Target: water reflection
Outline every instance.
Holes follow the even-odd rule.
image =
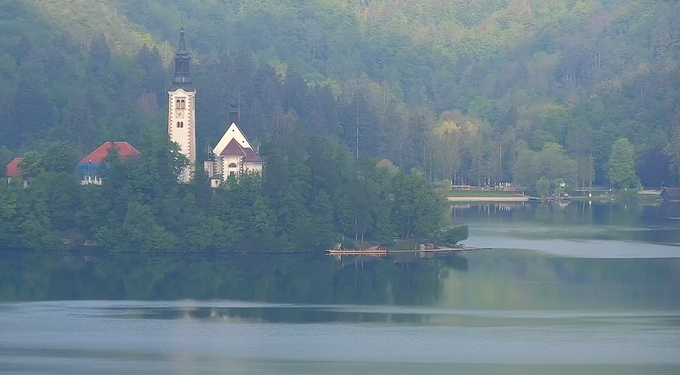
[[[471,225],[471,241],[496,240],[498,250],[467,253],[457,258],[416,259],[337,260],[324,257],[269,255],[212,256],[182,255],[41,254],[0,251],[0,373],[133,373],[156,374],[179,373],[391,374],[462,373],[554,374],[589,373],[605,374],[678,373],[680,340],[680,259],[594,259],[606,248],[619,250],[624,243],[643,252],[651,245],[643,238],[666,231],[671,238],[677,224],[661,206],[650,207],[573,204],[563,208],[528,205],[478,205],[452,208],[453,220]],[[508,250],[501,247],[521,243],[532,243],[538,251]],[[586,249],[596,241],[599,246],[581,258],[573,257],[573,248]],[[545,255],[565,243],[572,257]],[[611,237],[617,240],[582,240],[577,237]]]
[[[482,310],[531,310],[535,311],[556,310],[607,311],[616,310],[677,311],[680,307],[680,259],[599,259],[552,256],[531,251],[511,250],[501,250],[491,253],[468,254],[470,270],[467,274],[452,273],[444,285],[445,295],[440,299],[440,304],[455,308]]]
[[[96,300],[130,300],[157,301],[180,300],[232,300],[312,306],[341,305],[395,305],[438,306],[455,309],[489,310],[502,309],[518,310],[628,308],[674,309],[680,307],[680,259],[591,259],[549,256],[527,251],[500,250],[467,254],[463,257],[447,257],[406,262],[387,259],[364,260],[350,259],[342,261],[323,257],[270,255],[247,256],[149,255],[123,255],[43,254],[12,252],[0,252],[0,300],[11,301]],[[191,308],[189,312],[150,308],[141,315],[174,318],[185,315],[197,319],[204,317],[226,317],[272,321],[384,321],[396,318],[389,312],[352,312],[315,308],[295,309],[288,306],[284,309],[252,304],[244,306],[224,306],[214,309]],[[405,313],[398,318],[416,321],[422,317]]]
[[[467,266],[466,258],[450,257],[405,262],[388,259],[363,260],[353,259],[341,261],[323,257],[271,255],[251,256],[220,256],[174,255],[161,256],[139,255],[91,255],[75,254],[57,255],[11,252],[0,253],[0,300],[167,300],[190,299],[202,300],[219,299],[296,303],[335,304],[434,304],[440,298],[443,282],[451,272],[463,272]]]
[[[544,239],[594,240],[643,242],[649,244],[658,244],[675,245],[680,244],[680,205],[655,203],[647,204],[621,204],[578,201],[563,205],[532,203],[500,204],[455,204],[450,206],[450,223],[455,224],[468,224],[473,232],[471,237],[478,236],[500,236],[505,238]]]
[[[529,202],[523,203],[451,204],[450,209],[452,221],[468,221],[478,219],[493,219],[497,221],[507,221],[558,224],[617,225],[633,226],[640,225],[665,225],[680,228],[680,204],[674,203],[661,203],[657,202],[624,204],[583,201],[574,201],[572,202],[549,203],[545,204]]]

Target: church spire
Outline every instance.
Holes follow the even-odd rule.
[[[188,54],[188,52],[186,48],[185,33],[184,28],[182,25],[180,32],[180,36],[178,53],[181,54]]]
[[[182,88],[186,90],[192,90],[192,79],[190,73],[190,56],[186,46],[186,43],[184,27],[180,29],[179,47],[175,57],[175,69],[173,81],[173,86],[176,88]]]
[[[237,124],[238,127],[239,117],[239,113],[236,102],[232,97],[232,101],[230,103],[230,110],[229,114],[230,118],[230,123],[233,124]]]

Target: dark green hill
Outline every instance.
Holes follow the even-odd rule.
[[[652,187],[677,179],[680,153],[680,4],[670,0],[486,0],[464,1],[419,0],[211,1],[185,0],[10,0],[0,3],[0,112],[0,130],[7,135],[0,140],[0,159],[39,147],[42,141],[60,139],[77,143],[84,152],[110,138],[139,142],[143,129],[164,132],[164,86],[177,32],[183,17],[195,60],[195,81],[199,91],[199,144],[206,150],[226,126],[228,101],[238,96],[245,130],[253,138],[283,142],[298,120],[319,135],[336,135],[356,150],[362,155],[388,158],[404,168],[420,168],[431,180],[448,178],[470,183],[509,181],[532,186],[538,178],[563,178],[569,186],[606,182],[612,145],[620,138],[628,138],[634,147],[636,169],[643,184]],[[90,41],[103,33],[107,43],[94,43]]]

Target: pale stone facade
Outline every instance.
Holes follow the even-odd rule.
[[[210,179],[212,187],[217,187],[231,176],[237,176],[244,173],[262,173],[264,162],[258,154],[252,147],[248,140],[235,123],[232,123],[218,143],[212,152],[210,160],[204,162],[204,168]]]
[[[188,158],[190,165],[182,173],[179,178],[180,182],[187,183],[193,179],[196,160],[195,101],[195,97],[196,91],[185,91],[182,87],[169,92],[169,97],[168,132],[170,140],[178,144],[180,148],[181,153]]]
[[[168,92],[169,103],[168,108],[168,131],[169,139],[179,145],[180,151],[189,160],[189,166],[182,171],[178,179],[182,183],[187,183],[191,182],[195,174],[196,152],[196,120],[195,112],[196,106],[195,99],[196,91],[193,87],[192,80],[190,72],[191,60],[186,43],[184,29],[181,29],[179,41],[179,46],[175,58],[175,65],[173,83],[171,88]]]
[[[175,69],[172,88],[168,93],[168,131],[169,139],[178,145],[182,154],[188,158],[190,165],[179,175],[179,182],[188,183],[192,181],[195,175],[195,164],[197,159],[196,138],[196,105],[195,101],[196,91],[193,86],[190,71],[190,57],[186,44],[183,28],[180,33],[179,47],[175,57]],[[210,178],[212,187],[217,187],[230,176],[235,176],[245,173],[262,173],[263,162],[246,137],[237,126],[238,118],[238,112],[235,104],[232,104],[230,114],[231,125],[212,152],[209,160],[204,162],[204,169]]]

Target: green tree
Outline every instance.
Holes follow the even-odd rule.
[[[614,143],[609,161],[609,168],[608,177],[611,184],[622,189],[635,188],[639,185],[639,179],[635,173],[634,164],[634,155],[633,148],[627,138],[621,138]]]
[[[271,210],[265,197],[257,196],[253,205],[253,234],[257,237],[255,242],[260,249],[265,250],[274,250],[275,242],[275,219]]]
[[[44,160],[43,155],[37,152],[30,151],[25,154],[18,167],[24,177],[28,178],[37,176],[41,173],[45,171]]]
[[[469,226],[459,226],[457,227],[449,228],[445,233],[444,238],[447,244],[452,245],[456,245],[460,242],[466,240],[469,236]]]
[[[442,206],[436,194],[428,186],[423,178],[416,174],[407,174],[401,171],[393,178],[393,190],[394,198],[393,211],[395,228],[402,238],[406,239],[410,238],[423,239],[433,235],[443,218],[441,214]]]
[[[124,244],[126,248],[141,252],[146,251],[156,251],[175,250],[174,238],[162,228],[156,224],[151,208],[141,203],[132,201],[128,204],[126,216],[121,229],[125,239]]]
[[[337,233],[334,227],[334,223],[332,207],[332,203],[329,196],[325,191],[321,190],[315,196],[310,208],[312,229],[312,234],[310,240],[312,247],[317,250],[325,248],[330,248],[338,239]]]
[[[670,159],[669,167],[670,169],[669,173],[677,179],[680,180],[680,112],[674,120],[674,125],[671,131],[670,143],[664,148],[664,152]]]
[[[54,142],[49,145],[42,156],[42,165],[45,171],[49,172],[72,173],[75,169],[76,165],[78,162],[78,155],[75,148],[72,144],[64,142]]]
[[[550,181],[544,178],[540,178],[536,183],[536,190],[538,194],[542,197],[544,197],[550,194],[550,185],[551,187]]]

